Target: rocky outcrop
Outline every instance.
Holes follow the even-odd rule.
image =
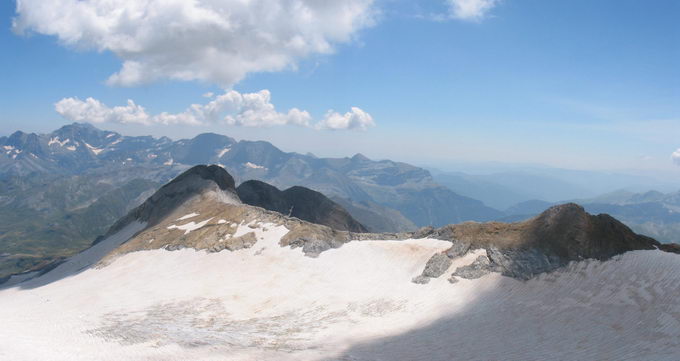
[[[451,259],[463,256],[469,251],[471,246],[470,243],[462,241],[453,241],[453,243],[451,247],[446,251],[446,255]]]
[[[423,284],[428,283],[431,278],[437,278],[446,272],[452,263],[452,260],[444,253],[437,253],[430,258],[426,264],[422,274],[412,280],[415,283]]]
[[[247,204],[260,207],[289,216],[294,217],[310,222],[324,225],[338,230],[354,232],[368,232],[366,228],[352,217],[345,209],[322,194],[304,187],[297,186],[281,191],[272,185],[256,180],[251,180],[241,184],[237,189],[237,194],[242,201]]]
[[[470,264],[465,266],[459,267],[452,273],[452,277],[459,277],[467,279],[476,279],[481,277],[493,271],[497,270],[494,264],[490,260],[487,256],[482,255],[477,258],[474,262]]]
[[[661,244],[657,247],[661,250],[667,252],[673,253],[680,254],[680,245],[678,244]]]
[[[434,229],[422,229],[412,235],[416,237],[427,237],[452,241],[452,247],[445,253],[452,258],[462,256],[472,249],[485,249],[488,256],[478,259],[471,265],[458,268],[452,276],[464,278],[474,278],[490,272],[499,272],[506,276],[524,280],[529,279],[541,273],[549,272],[565,266],[571,262],[587,259],[607,260],[629,251],[658,249],[667,252],[680,253],[680,246],[672,244],[662,244],[651,238],[636,234],[624,224],[606,214],[594,215],[588,214],[581,206],[571,203],[552,207],[533,219],[516,223],[502,223],[498,222],[480,223],[471,222]]]

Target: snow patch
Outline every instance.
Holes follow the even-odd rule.
[[[249,162],[247,162],[243,165],[246,167],[253,169],[267,169],[266,167]]]
[[[230,148],[225,148],[223,149],[218,151],[217,156],[219,158],[221,158],[225,154],[230,151]]]
[[[76,147],[74,146],[69,146],[65,148],[70,151],[75,151],[76,149]]]
[[[48,143],[48,146],[52,146],[53,144],[57,144],[62,147],[66,144],[70,142],[70,139],[67,139],[63,141],[61,141],[59,137],[53,137],[55,138],[51,138]]]
[[[176,221],[180,221],[192,218],[201,215],[197,213],[191,213],[177,219]]]
[[[169,160],[163,163],[164,165],[168,166],[172,166],[174,163],[174,159],[170,158]]]
[[[85,142],[84,141],[85,146],[92,151],[95,155],[98,155],[105,149],[99,148],[94,147],[89,144]]]
[[[208,222],[213,219],[211,217],[210,219],[197,223],[193,222],[193,221],[183,225],[178,226],[176,225],[172,225],[167,227],[167,229],[177,229],[185,231],[185,235],[190,233],[190,232],[201,228],[208,224]]]

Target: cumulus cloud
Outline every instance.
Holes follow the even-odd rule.
[[[267,89],[254,93],[240,93],[230,89],[223,94],[215,96],[207,104],[193,104],[182,113],[169,113],[165,112],[154,115],[147,113],[145,109],[130,99],[125,106],[110,107],[93,98],[88,98],[84,101],[77,98],[64,98],[55,104],[55,110],[63,117],[70,121],[101,123],[141,124],[146,125],[158,124],[165,125],[173,125],[177,124],[188,125],[222,124],[238,126],[255,127],[267,127],[285,125],[294,125],[319,129],[344,130],[356,129],[365,130],[375,124],[370,114],[356,107],[352,107],[350,111],[343,115],[336,112],[329,111],[324,118],[314,124],[312,117],[307,111],[294,108],[285,113],[277,111],[271,101],[271,94]]]
[[[228,89],[250,73],[294,69],[297,61],[310,55],[332,53],[335,45],[351,41],[358,31],[374,23],[373,0],[320,1],[316,0],[143,0],[17,0],[17,14],[13,21],[13,30],[18,33],[33,32],[57,37],[60,43],[73,48],[112,52],[123,61],[122,68],[107,79],[110,85],[131,86],[148,83],[161,79],[197,80],[215,83]]]
[[[499,0],[446,0],[449,6],[450,16],[456,19],[472,21],[478,21],[484,18],[487,13],[497,4]]]
[[[671,154],[671,158],[672,160],[675,164],[680,166],[680,149],[678,149]]]
[[[86,121],[96,123],[112,122],[119,123],[128,123],[149,124],[153,123],[143,107],[136,104],[130,99],[126,106],[118,106],[110,108],[93,98],[88,98],[84,101],[74,98],[65,98],[55,104],[55,110],[65,118],[74,121]]]
[[[343,114],[331,111],[326,114],[325,118],[316,125],[316,128],[333,130],[356,129],[365,130],[371,127],[376,126],[371,115],[361,109],[356,107],[352,107],[350,112]]]

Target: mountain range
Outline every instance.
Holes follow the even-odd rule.
[[[238,140],[219,134],[202,134],[190,139],[175,140],[145,136],[126,136],[85,124],[73,123],[48,134],[16,132],[0,139],[0,217],[7,221],[0,223],[0,277],[44,266],[57,259],[63,259],[86,247],[120,217],[138,205],[163,184],[195,164],[218,164],[232,174],[238,184],[254,180],[266,182],[273,188],[257,192],[279,198],[278,211],[285,207],[311,220],[309,212],[294,206],[293,187],[303,187],[318,193],[328,200],[329,209],[340,207],[358,225],[351,229],[375,232],[397,232],[412,231],[424,226],[439,226],[467,221],[517,221],[533,217],[554,204],[573,202],[583,205],[589,213],[610,213],[638,232],[667,242],[680,240],[680,223],[676,211],[680,206],[677,193],[638,193],[623,191],[587,198],[565,198],[570,195],[594,194],[610,178],[590,172],[527,169],[520,171],[505,170],[485,175],[431,171],[408,164],[386,160],[374,161],[360,154],[344,158],[320,158],[310,154],[284,152],[267,142]],[[620,185],[646,181],[639,177],[616,176]],[[334,227],[350,226],[343,215]],[[595,185],[593,189],[586,188],[588,182]]]
[[[488,221],[504,214],[473,199],[461,196],[435,182],[428,171],[411,165],[387,160],[373,161],[359,154],[349,158],[320,158],[310,155],[283,152],[268,142],[238,140],[218,134],[202,134],[190,139],[176,140],[146,136],[124,136],[115,132],[100,130],[91,125],[74,123],[47,134],[26,133],[18,131],[7,137],[0,137],[0,215],[7,220],[0,228],[0,276],[40,266],[56,257],[63,258],[83,248],[95,237],[103,233],[112,222],[140,203],[149,194],[181,172],[195,164],[218,164],[230,172],[239,183],[249,180],[261,180],[283,189],[302,186],[324,194],[346,209],[355,220],[371,231],[407,231],[423,226],[438,226],[466,221]]]

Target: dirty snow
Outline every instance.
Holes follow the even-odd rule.
[[[317,259],[304,256],[300,249],[281,248],[278,243],[288,230],[283,226],[255,222],[238,225],[236,236],[254,232],[258,241],[252,248],[231,252],[208,253],[190,249],[141,251],[123,255],[106,267],[89,269],[38,288],[24,289],[17,287],[0,291],[0,359],[23,360],[47,359],[54,360],[342,360],[351,361],[402,360],[582,360],[586,359],[675,360],[680,352],[680,305],[677,301],[680,270],[678,256],[657,251],[630,252],[610,262],[589,261],[571,265],[567,270],[522,282],[495,274],[450,284],[446,274],[421,286],[410,282],[434,253],[444,251],[451,243],[432,239],[397,241],[356,241],[322,253]],[[479,251],[455,261],[458,266],[472,261]]]

